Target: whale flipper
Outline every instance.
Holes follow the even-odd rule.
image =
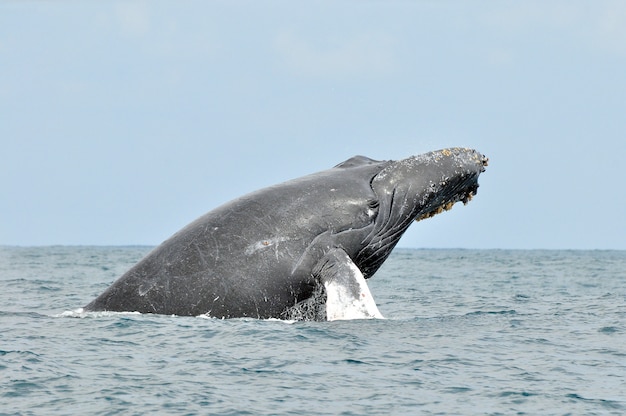
[[[351,319],[360,319],[383,318],[376,305],[362,273],[345,251],[338,248],[333,248],[316,264],[313,273],[325,287],[326,295],[326,317],[328,321]]]

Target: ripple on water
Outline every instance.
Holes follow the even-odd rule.
[[[626,291],[626,253],[521,252],[497,250],[401,250],[368,282],[385,320],[338,322],[297,322],[214,319],[84,311],[76,307],[84,305],[148,251],[144,248],[59,248],[12,250],[11,261],[0,264],[0,278],[4,278],[0,299],[0,412],[15,414],[260,414],[335,414],[623,414],[626,410],[624,319],[623,296]],[[593,275],[593,285],[583,284]]]

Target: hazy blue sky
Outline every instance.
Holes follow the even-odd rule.
[[[0,1],[0,245],[85,244],[107,245],[158,244],[199,215],[245,192],[333,166],[356,153],[379,159],[395,159],[449,146],[473,146],[491,159],[477,197],[469,204],[412,226],[399,245],[407,247],[626,249],[626,1],[263,1]]]

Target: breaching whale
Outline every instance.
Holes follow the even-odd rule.
[[[477,193],[479,175],[485,170],[488,158],[473,149],[449,148],[395,161],[379,161],[357,155],[332,168],[253,192],[220,206],[195,220],[154,249],[83,309],[90,311],[135,311],[146,313],[234,318],[239,317],[324,320],[382,317],[364,280],[373,275],[387,258],[410,224],[449,209],[458,201],[466,203]]]

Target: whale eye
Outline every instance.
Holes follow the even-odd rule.
[[[377,209],[379,206],[379,201],[377,200],[370,200],[368,203],[368,208],[373,209]]]
[[[371,218],[375,217],[377,215],[379,206],[379,201],[377,200],[370,200],[369,202],[368,200],[367,208],[366,212],[368,217]]]

